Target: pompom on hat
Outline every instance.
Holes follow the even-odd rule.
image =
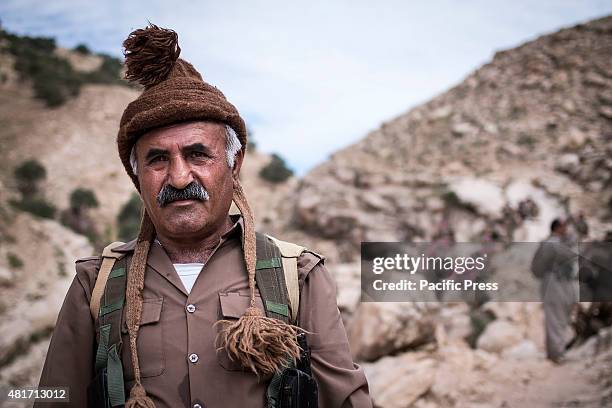
[[[181,51],[176,32],[150,24],[146,28],[134,30],[123,43],[125,50],[126,79],[141,84],[145,89],[138,98],[129,104],[122,115],[117,140],[119,155],[128,174],[140,192],[140,185],[130,163],[130,152],[139,137],[151,129],[185,121],[197,120],[218,121],[230,126],[236,133],[245,151],[247,144],[246,127],[236,108],[228,101],[220,90],[204,81],[196,69],[188,62],[178,57]],[[230,357],[258,375],[267,375],[281,370],[290,358],[298,358],[300,349],[296,339],[298,328],[278,320],[265,317],[260,309],[255,306],[255,274],[256,252],[254,218],[239,180],[235,178],[233,200],[244,218],[243,248],[250,292],[250,304],[241,318],[234,322],[218,321],[226,327],[220,332],[221,348],[225,348]],[[126,295],[126,317],[135,381],[125,408],[151,408],[156,407],[142,385],[136,343],[142,313],[144,281],[146,262],[151,243],[155,237],[155,228],[148,214],[144,209],[136,245],[128,273]]]

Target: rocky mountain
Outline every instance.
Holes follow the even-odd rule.
[[[516,210],[520,201],[530,198],[539,206],[539,217],[523,224],[507,238],[517,240],[539,240],[546,235],[550,221],[556,216],[567,216],[582,211],[591,227],[590,238],[599,238],[612,224],[612,18],[607,17],[541,37],[514,49],[497,52],[492,61],[478,69],[450,90],[384,124],[357,143],[338,152],[303,178],[285,217],[305,235],[341,243],[334,259],[355,260],[360,241],[430,240],[442,222],[451,224],[459,241],[479,239],[487,229],[502,229],[505,210]]]
[[[496,53],[492,61],[473,72],[457,86],[379,127],[360,141],[340,151],[305,176],[284,203],[278,233],[320,249],[326,256],[338,283],[338,298],[355,358],[363,362],[377,407],[430,407],[549,406],[571,404],[578,406],[604,406],[612,401],[610,383],[602,379],[610,374],[609,330],[571,353],[572,357],[564,367],[553,366],[543,358],[543,313],[539,303],[486,303],[482,305],[419,303],[360,303],[359,250],[361,241],[429,241],[450,232],[458,242],[478,242],[494,236],[500,242],[539,241],[548,235],[550,222],[556,217],[573,217],[572,232],[578,240],[601,239],[612,223],[612,17],[606,17],[535,39],[517,48]],[[588,367],[595,369],[587,377],[580,374]],[[515,276],[516,271],[503,270],[500,275]],[[508,269],[516,265],[517,260],[507,263]]]

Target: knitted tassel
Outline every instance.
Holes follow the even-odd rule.
[[[180,54],[181,50],[178,44],[178,34],[172,30],[162,28],[150,23],[145,29],[138,29],[130,33],[128,37],[123,43],[125,59],[125,64],[127,68],[125,78],[130,81],[137,82],[147,88],[156,84],[166,79],[174,66]]]
[[[250,304],[243,315],[236,321],[220,320],[214,324],[224,325],[217,335],[218,350],[225,349],[230,359],[238,362],[258,375],[268,375],[280,371],[287,365],[290,358],[297,359],[300,353],[300,348],[296,336],[302,329],[279,320],[267,317],[255,306],[255,276],[256,250],[254,222],[253,215],[245,196],[240,182],[235,178],[233,199],[244,218],[244,227],[243,248],[250,292]]]
[[[131,388],[129,400],[125,403],[125,408],[155,408],[155,404],[146,394],[144,387],[139,383],[137,383]]]
[[[128,272],[126,293],[127,305],[126,320],[128,331],[131,357],[134,373],[135,383],[131,389],[129,399],[126,403],[126,408],[155,408],[153,401],[147,396],[144,388],[141,383],[141,378],[137,348],[137,337],[142,313],[143,301],[142,292],[144,288],[144,278],[147,258],[151,242],[153,239],[155,231],[151,220],[145,209],[141,221],[140,231],[136,246]]]
[[[217,337],[218,351],[224,348],[232,361],[236,361],[259,376],[273,374],[280,371],[288,365],[290,358],[295,359],[299,358],[300,350],[296,337],[302,329],[279,320],[263,316],[261,310],[256,307],[249,307],[243,315],[236,321],[221,320],[215,323],[225,325],[224,329],[220,331]]]

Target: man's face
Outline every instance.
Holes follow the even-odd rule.
[[[225,221],[231,204],[233,192],[233,177],[238,177],[243,156],[242,151],[237,154],[233,170],[228,166],[226,152],[226,138],[224,125],[214,122],[189,122],[152,130],[140,137],[136,144],[136,154],[141,195],[158,234],[171,238],[185,239],[191,236],[197,237],[220,228]],[[163,188],[181,190],[194,182],[200,184],[208,194],[208,200],[180,200],[160,204],[157,198]]]
[[[567,233],[567,225],[565,221],[561,221],[560,223],[555,230],[554,233],[560,237],[565,237]]]

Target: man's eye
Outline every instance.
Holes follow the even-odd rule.
[[[191,157],[194,158],[203,158],[208,156],[205,153],[196,151],[192,151],[194,152],[191,152]]]
[[[156,156],[151,159],[149,163],[151,164],[159,161],[165,161],[165,157],[163,156]]]

